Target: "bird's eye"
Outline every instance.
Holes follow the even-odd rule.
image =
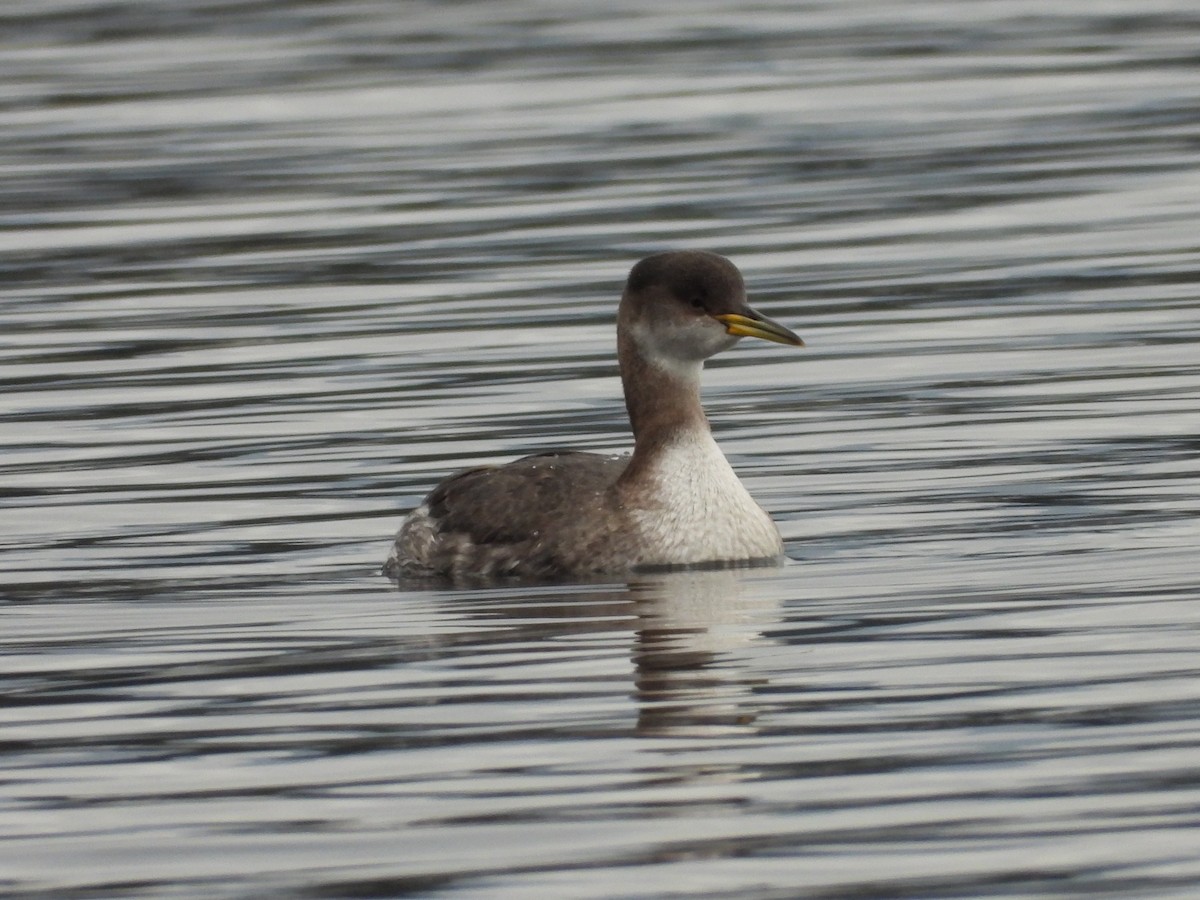
[[[703,310],[705,305],[702,297],[695,296],[690,299],[690,304],[694,309],[699,310]]]

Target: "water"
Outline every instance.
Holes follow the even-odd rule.
[[[1200,876],[1199,364],[1200,18],[1190,4],[875,3],[613,4],[103,4],[56,1],[7,5],[0,40],[0,476],[4,702],[0,765],[0,891],[19,897],[548,897],[1189,897]],[[557,445],[612,451],[628,446],[612,361],[612,307],[629,264],[669,245],[724,251],[744,269],[755,304],[806,337],[808,350],[745,344],[710,364],[705,399],[723,448],[782,529],[791,562],[778,570],[649,576],[627,583],[452,590],[390,583],[376,574],[401,514],[447,471]]]

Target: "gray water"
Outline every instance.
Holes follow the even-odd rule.
[[[1193,2],[559,3],[112,3],[17,0],[0,11],[0,674],[0,892],[19,897],[1194,897],[1200,879],[1200,164],[1200,17]],[[805,351],[748,341],[709,364],[704,397],[720,443],[783,533],[790,561],[780,569],[648,576],[629,583],[461,588],[392,584],[377,573],[402,514],[448,471],[560,445],[612,452],[629,446],[613,363],[612,316],[623,277],[639,256],[668,247],[704,247],[734,258],[758,307],[805,336]]]

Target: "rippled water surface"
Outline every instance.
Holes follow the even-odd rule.
[[[10,2],[0,14],[0,538],[3,705],[0,751],[0,892],[27,897],[864,897],[1195,896],[1200,870],[1200,16],[1185,0],[1138,3],[382,3],[140,3]],[[639,256],[668,247],[712,248],[741,265],[756,305],[806,337],[806,351],[748,342],[709,365],[705,397],[718,440],[784,534],[790,563],[778,569],[648,576],[629,583],[481,587],[397,586],[377,574],[400,517],[447,471],[556,446],[622,451],[629,443],[613,365],[612,316],[624,274]]]

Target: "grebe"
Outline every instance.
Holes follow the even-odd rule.
[[[675,251],[648,256],[632,268],[617,313],[617,348],[624,395],[634,437],[633,455],[617,457],[574,451],[545,452],[502,465],[470,469],[444,479],[402,523],[383,571],[391,577],[413,576],[562,578],[664,567],[731,566],[778,562],[783,550],[778,528],[744,488],[713,438],[700,401],[700,375],[704,360],[734,345],[743,335],[794,346],[804,346],[798,335],[750,308],[739,269],[721,255],[698,251]]]

